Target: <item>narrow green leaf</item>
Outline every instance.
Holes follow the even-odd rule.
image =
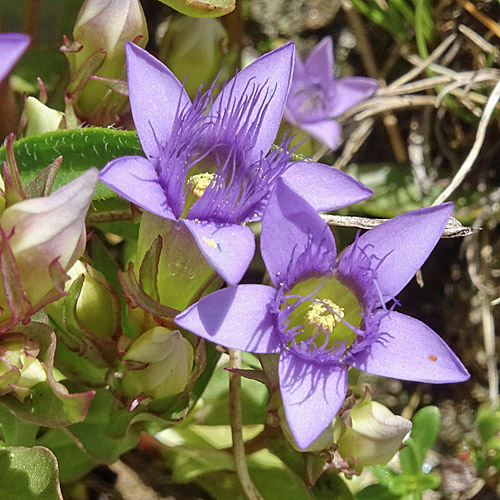
[[[422,462],[434,443],[438,435],[441,417],[439,409],[435,406],[427,406],[418,411],[413,418],[413,429],[411,434],[411,438],[416,444],[421,455]]]
[[[410,438],[406,443],[407,447],[400,451],[400,458],[401,464],[404,474],[416,476],[421,472],[422,465],[428,452],[433,445],[439,431],[440,419],[440,413],[438,408],[434,406],[427,406],[418,411],[413,418],[413,427]]]

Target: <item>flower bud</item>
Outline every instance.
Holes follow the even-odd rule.
[[[359,467],[388,463],[401,446],[403,439],[411,429],[412,425],[411,421],[393,414],[389,409],[368,397],[349,411],[353,426],[348,426],[338,442],[340,455],[345,458],[350,456],[356,458]]]
[[[117,79],[121,77],[125,61],[125,41],[135,41],[144,48],[148,40],[147,23],[139,0],[85,0],[79,12],[73,32],[74,41],[82,46],[81,50],[74,52],[66,52],[70,65],[70,72],[73,77],[90,57],[98,51],[105,51],[105,59],[95,75],[111,79]],[[78,97],[78,108],[83,115],[88,116],[96,111],[108,89],[101,83],[97,81],[88,81],[84,89]]]
[[[83,253],[86,241],[85,218],[98,178],[98,169],[90,169],[83,175],[46,197],[27,199],[9,206],[0,217],[1,246],[3,287],[0,291],[0,330],[4,330],[8,321],[19,316],[18,309],[23,308],[24,316],[17,318],[17,322],[47,304],[47,296],[53,293],[56,288],[60,290],[67,277],[65,273]],[[30,310],[26,311],[26,299]]]
[[[47,375],[45,369],[41,363],[37,358],[40,349],[37,341],[29,338],[20,333],[9,333],[0,340],[0,396],[12,392],[22,401],[30,393],[30,389],[39,383],[47,380]]]
[[[193,363],[193,347],[182,335],[179,331],[171,331],[161,326],[157,326],[138,337],[131,345],[124,357],[125,361],[144,364],[147,366],[132,369],[125,374],[122,380],[122,390],[129,397],[134,398],[143,393],[157,400],[176,395],[184,390],[191,374]],[[130,368],[134,363],[129,363]]]
[[[184,82],[185,88],[189,95],[193,98],[200,87],[205,84],[214,80],[223,66],[228,70],[236,63],[230,60],[232,53],[228,53],[228,36],[222,24],[218,19],[177,16],[170,22],[160,49],[160,59],[164,61],[181,82]]]
[[[25,136],[36,135],[46,132],[57,131],[63,118],[63,113],[47,106],[34,97],[30,96],[26,100],[24,108],[24,114],[28,122],[25,134]]]
[[[75,289],[76,297],[65,297],[49,305],[48,310],[50,316],[55,319],[58,324],[63,324],[63,309],[66,302],[72,299],[71,312],[77,325],[91,336],[96,336],[100,338],[111,338],[119,331],[120,323],[120,303],[119,296],[109,284],[103,274],[89,265],[78,260],[68,272],[70,279],[65,286],[66,292]]]
[[[216,0],[218,1],[210,0],[160,0],[160,1],[181,13],[187,16],[198,17],[217,17],[225,15],[231,12],[235,9],[235,0]]]

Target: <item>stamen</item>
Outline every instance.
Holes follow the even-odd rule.
[[[205,191],[214,179],[215,174],[206,172],[204,173],[196,174],[189,178],[188,185],[191,192],[197,199],[201,198]]]
[[[345,310],[341,307],[329,299],[323,299],[323,302],[316,302],[310,305],[305,317],[308,324],[324,330],[330,333],[332,333],[334,329],[341,321],[345,314]],[[334,314],[330,313],[330,309],[333,310]],[[330,307],[328,308],[324,305],[326,304]]]

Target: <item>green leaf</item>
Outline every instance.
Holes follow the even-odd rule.
[[[390,467],[383,465],[372,466],[371,469],[373,474],[382,486],[388,487],[393,478],[396,474]]]
[[[224,471],[234,471],[235,469],[233,456],[228,452],[199,446],[182,445],[171,449],[166,452],[172,467],[175,481],[182,482],[187,482],[199,477],[202,474]]]
[[[440,485],[441,481],[440,476],[436,473],[430,473],[426,474],[421,472],[417,477],[417,486],[418,490],[422,491],[427,490],[434,490]]]
[[[408,25],[401,13],[406,17],[414,16],[403,0],[394,0],[386,3],[383,8],[377,0],[352,0],[353,5],[364,15],[377,24],[383,27],[387,32],[392,34],[399,41],[405,43],[409,42],[411,37],[411,31],[408,30]]]
[[[345,481],[343,481],[339,475],[329,473],[331,474],[323,474],[317,483],[311,490],[314,495],[315,500],[354,500],[355,498],[349,489]],[[382,500],[392,500],[389,496],[385,496]],[[370,496],[369,500],[378,500],[378,499]]]
[[[49,449],[37,446],[32,448],[16,447],[7,447],[0,450],[0,499],[5,500],[64,500],[59,487],[58,466],[57,461],[54,455]]]
[[[30,447],[35,444],[35,439],[39,429],[39,426],[24,421],[18,418],[6,408],[0,406],[0,427],[3,443],[3,445],[12,446],[21,446]]]
[[[108,390],[98,390],[92,402],[87,417],[84,421],[67,428],[65,432],[57,432],[58,430],[50,430],[39,439],[37,443],[51,448],[58,458],[61,472],[61,479],[65,481],[74,480],[82,476],[99,463],[111,463],[117,460],[122,454],[136,446],[139,436],[139,431],[131,423],[136,416],[134,412],[129,413],[127,409],[121,408]]]
[[[413,418],[413,426],[410,438],[406,443],[407,447],[400,451],[400,458],[402,470],[406,474],[415,476],[419,474],[428,451],[430,450],[438,434],[440,422],[440,413],[438,408],[434,406],[427,406],[418,411]]]
[[[207,386],[202,395],[203,406],[195,410],[189,418],[193,418],[196,422],[207,426],[216,425],[230,425],[229,415],[228,372],[219,366],[214,372]],[[267,415],[266,410],[268,399],[268,390],[263,384],[246,378],[241,378],[242,392],[243,425],[264,424]],[[255,358],[243,352],[243,361],[255,362]]]
[[[112,159],[127,155],[144,155],[136,133],[129,131],[93,127],[79,129],[51,132],[20,139],[14,142],[14,150],[22,182],[25,186],[38,175],[43,169],[54,161],[57,157],[62,155],[64,159],[54,183],[54,189],[66,184],[82,174],[91,167],[101,168]],[[96,199],[112,198],[117,196],[112,190],[99,182],[94,197]],[[5,145],[0,150],[0,165],[5,159]]]
[[[72,435],[61,429],[50,429],[38,440],[38,444],[45,446],[51,450],[57,458],[59,465],[59,473],[61,482],[65,483],[76,480],[82,477],[99,464],[98,460],[94,459],[86,453]]]
[[[313,496],[300,477],[290,470],[283,462],[266,450],[261,450],[248,457],[248,469],[252,480],[263,497],[267,500],[281,500],[285,499],[304,500],[313,500]],[[217,500],[242,500],[246,499],[235,472],[227,470],[221,470],[201,475],[195,480]],[[334,500],[338,497],[329,497]]]
[[[485,442],[500,432],[500,408],[493,412],[491,409],[489,403],[483,405],[479,408],[476,420],[477,424],[477,429],[482,441]]]
[[[375,484],[367,487],[355,494],[355,500],[397,500],[400,498],[394,495],[388,491],[385,487],[379,484]]]
[[[434,200],[440,192],[440,188],[434,188],[425,196],[421,198],[412,176],[410,165],[390,164],[352,164],[346,169],[347,173],[373,190],[375,194],[365,201],[356,205],[358,212],[360,208],[368,214],[376,217],[391,218],[401,213],[431,205]]]

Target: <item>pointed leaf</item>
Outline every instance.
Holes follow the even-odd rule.
[[[104,128],[91,127],[71,130],[63,130],[31,136],[14,141],[13,147],[15,156],[23,184],[27,184],[37,176],[43,168],[50,164],[61,155],[64,159],[53,186],[56,189],[78,177],[91,167],[101,168],[115,158],[128,155],[144,155],[136,133],[134,132]],[[109,188],[102,184],[98,184],[94,197],[96,199],[116,197],[115,193]],[[6,161],[6,146],[1,146],[0,151],[0,164]]]

